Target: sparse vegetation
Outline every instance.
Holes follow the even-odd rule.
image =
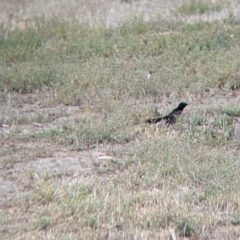
[[[25,27],[8,30],[3,24],[0,28],[0,120],[1,124],[0,131],[0,202],[1,210],[0,239],[171,239],[239,239],[240,233],[239,142],[240,138],[239,77],[238,71],[240,66],[239,49],[240,30],[239,19],[233,16],[217,21],[186,21],[182,16],[211,14],[228,8],[224,2],[186,1],[180,7],[177,3],[171,14],[180,13],[179,21],[168,18],[159,19],[155,16],[146,22],[142,15],[115,26],[95,25],[87,21],[81,24],[61,18],[42,19],[39,15],[34,24]],[[167,128],[164,124],[149,126],[144,123],[147,118],[166,114],[181,101],[190,102],[174,127]],[[87,8],[94,9],[89,2]],[[131,4],[127,1],[118,5]],[[12,3],[6,2],[5,7]]]
[[[211,3],[211,1],[197,0],[190,0],[180,6],[178,10],[180,13],[189,15],[196,14],[202,14],[211,12],[220,11],[221,10],[221,6],[217,3]]]

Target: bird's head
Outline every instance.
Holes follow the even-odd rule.
[[[185,102],[181,102],[178,106],[179,109],[184,109],[188,104]]]

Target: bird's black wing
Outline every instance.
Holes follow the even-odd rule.
[[[166,124],[169,126],[170,125],[174,125],[176,122],[178,116],[180,116],[183,110],[181,109],[175,108],[170,114],[162,118],[165,120],[166,120]]]
[[[167,121],[165,122],[167,125],[168,128],[170,125],[174,125],[176,122],[176,116],[174,115],[168,115],[162,118]]]
[[[183,110],[183,109],[176,108],[167,116],[180,116]]]

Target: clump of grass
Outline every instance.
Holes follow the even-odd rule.
[[[10,34],[10,36],[6,38],[2,38],[1,44],[0,45],[0,49],[2,54],[1,56],[1,60],[5,60],[7,64],[10,64],[16,62],[26,61],[29,57],[33,57],[35,53],[39,51],[43,44],[44,39],[42,37],[40,33],[39,28],[38,30],[31,28],[29,29],[24,30],[26,31],[16,31]]]
[[[206,26],[211,24],[209,23],[203,22],[199,21],[201,22],[187,23],[183,23],[181,31],[182,30],[184,32],[200,31],[203,31],[206,27]]]
[[[192,223],[186,219],[184,219],[181,221],[179,220],[177,225],[177,229],[179,233],[180,236],[183,237],[191,237],[194,233],[194,227]]]
[[[191,119],[191,123],[192,127],[199,126],[201,126],[203,124],[204,118],[201,116],[193,116]]]
[[[231,117],[240,117],[240,109],[224,109],[223,112],[224,113]]]
[[[50,218],[44,218],[44,217],[40,219],[36,225],[36,227],[40,230],[45,230],[49,227],[51,226],[51,222]]]
[[[37,133],[35,133],[34,132],[33,137],[38,138],[51,138],[55,139],[56,137],[60,135],[60,131],[56,129],[50,129],[48,130],[44,130]]]
[[[178,9],[179,12],[183,14],[189,15],[196,14],[204,14],[210,12],[220,11],[221,10],[221,6],[219,4],[215,3],[210,3],[206,1],[198,0],[190,0],[190,1],[181,5]]]
[[[224,128],[230,126],[234,125],[233,124],[233,119],[232,117],[224,116],[222,117],[218,117],[214,119],[213,125],[217,127]]]
[[[91,115],[80,117],[71,121],[66,122],[57,127],[56,127],[33,134],[33,137],[40,138],[48,138],[57,139],[61,142],[67,144],[73,145],[74,149],[80,149],[84,146],[87,146],[100,143],[119,143],[128,142],[132,140],[137,136],[138,132],[131,127],[132,122],[125,119],[119,115],[115,116],[109,114],[109,116],[91,116]],[[138,120],[134,119],[132,120],[138,122]],[[133,118],[136,118],[136,116],[132,115]]]
[[[97,121],[95,117],[85,117],[83,118],[77,119],[72,123],[64,124],[61,129],[61,134],[63,142],[67,142],[74,145],[77,148],[82,145],[90,145],[98,143],[119,142],[119,143],[123,142],[127,142],[133,139],[135,135],[134,131],[130,131],[130,128],[126,128],[126,123],[122,123],[119,121],[114,121],[115,119],[108,119],[101,118]],[[125,131],[122,130],[125,129]]]

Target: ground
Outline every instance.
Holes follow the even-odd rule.
[[[240,239],[240,192],[239,183],[240,163],[239,159],[240,121],[239,97],[240,77],[239,43],[240,38],[239,17],[240,4],[236,1],[98,1],[94,3],[87,1],[22,1],[2,1],[0,7],[1,38],[0,43],[1,66],[0,71],[0,119],[1,123],[0,154],[0,180],[1,238],[18,239]],[[168,128],[163,123],[153,126],[144,123],[148,117],[167,114],[183,100],[189,103],[176,125]],[[154,73],[148,77],[150,70]]]

